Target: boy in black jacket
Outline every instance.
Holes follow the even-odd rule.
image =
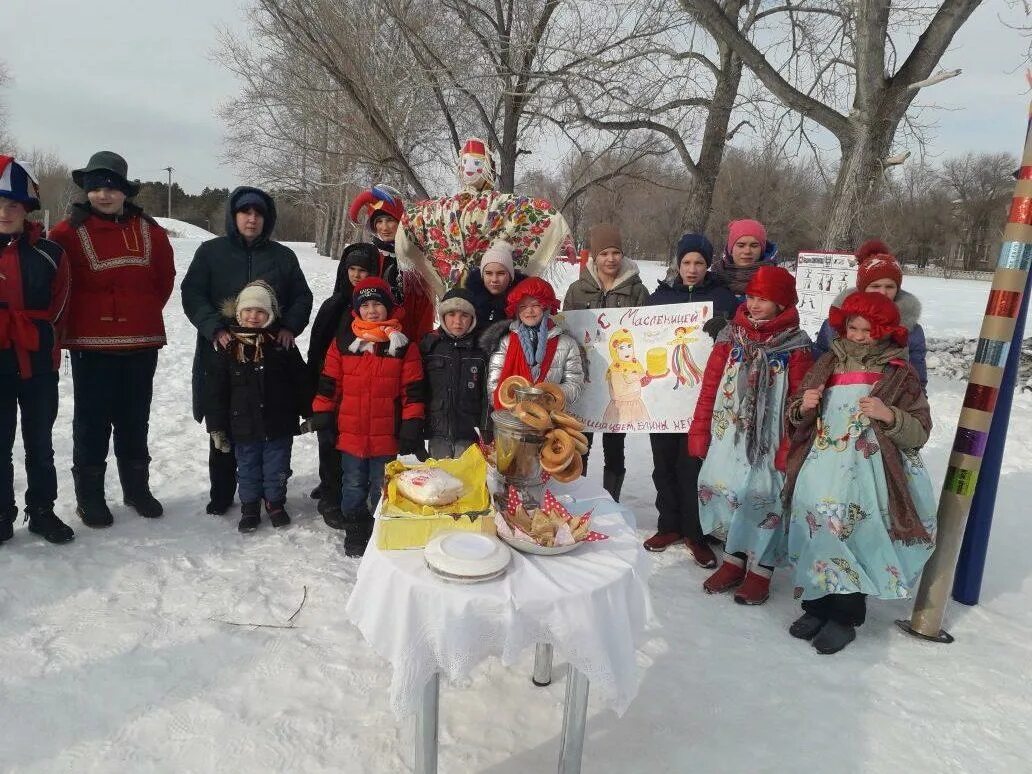
[[[477,322],[471,295],[465,288],[452,288],[437,306],[441,326],[425,336],[420,345],[427,389],[426,435],[429,440],[429,455],[435,459],[459,457],[477,438],[476,428],[480,425],[484,406],[487,375],[487,356],[477,345],[473,332]]]
[[[306,367],[296,346],[283,348],[277,340],[279,311],[274,291],[260,279],[245,286],[238,298],[223,305],[223,315],[238,322],[230,328],[231,340],[226,348],[212,353],[206,380],[208,389],[206,418],[213,445],[221,452],[235,451],[242,516],[238,526],[241,532],[255,531],[259,523],[262,495],[273,527],[283,527],[291,522],[285,508],[287,481],[291,473],[290,462],[293,437],[298,428],[299,415],[310,416],[310,393],[307,383]]]

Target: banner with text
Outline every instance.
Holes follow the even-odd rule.
[[[588,376],[581,397],[569,409],[584,421],[587,431],[638,433],[686,432],[690,425],[707,360],[714,341],[702,328],[713,316],[712,302],[655,306],[567,311],[563,313],[564,327],[584,348],[587,354]]]
[[[840,292],[855,285],[856,273],[856,260],[854,254],[842,253],[803,252],[798,255],[796,271],[796,283],[800,321],[800,328],[815,337],[828,315],[831,305]]]

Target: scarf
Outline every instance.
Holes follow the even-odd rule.
[[[518,321],[516,333],[519,339],[524,357],[532,375],[534,384],[539,381],[541,373],[541,366],[544,360],[548,341],[548,328],[549,320],[546,314],[537,327],[531,328]]]
[[[363,341],[377,343],[385,343],[389,341],[390,334],[401,330],[402,326],[398,319],[392,318],[385,321],[371,322],[355,317],[352,322],[351,327],[355,336]]]
[[[736,391],[742,398],[740,420],[736,425],[735,444],[744,432],[745,436],[747,459],[752,465],[769,452],[769,445],[760,433],[767,420],[768,394],[770,387],[770,360],[789,353],[797,349],[811,347],[810,337],[795,325],[776,332],[764,339],[751,338],[749,329],[741,324],[742,316],[724,328],[716,341],[730,341],[732,348],[741,350],[741,363],[737,376]]]
[[[798,405],[805,390],[824,386],[836,371],[841,371],[858,357],[863,370],[882,370],[882,377],[873,387],[870,396],[880,398],[884,403],[916,418],[927,431],[931,428],[930,408],[915,372],[900,356],[906,352],[905,348],[894,347],[885,342],[865,347],[840,339],[832,343],[832,349],[818,360],[804,378],[797,393],[790,401],[790,407]],[[873,420],[869,425],[880,447],[888,493],[889,535],[892,540],[908,545],[932,543],[932,539],[919,518],[907,488],[907,479],[900,451],[887,436],[881,423]],[[802,422],[793,431],[787,465],[786,481],[782,496],[787,507],[790,503],[798,475],[815,439],[820,410],[803,414]]]
[[[546,341],[544,356],[540,364],[536,367],[537,375],[532,372],[526,356],[522,352],[522,343],[516,331],[510,331],[506,354],[499,377],[498,383],[493,394],[494,405],[496,409],[504,408],[498,398],[498,392],[502,382],[509,376],[518,375],[527,378],[531,383],[536,384],[540,382],[542,376],[547,376],[558,348],[559,336],[550,338],[542,337],[540,341]]]
[[[233,329],[232,334],[234,340],[232,343],[234,360],[239,363],[261,363],[264,359],[263,347],[266,340],[266,329]],[[247,346],[254,347],[254,355],[248,359],[247,352]]]
[[[714,261],[710,269],[712,273],[722,278],[734,294],[741,296],[745,294],[747,285],[759,267],[767,263],[761,258],[754,263],[746,266],[737,266],[729,255],[725,255]]]

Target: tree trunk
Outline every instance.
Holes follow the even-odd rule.
[[[853,140],[842,145],[840,165],[833,192],[827,224],[821,246],[823,250],[850,251],[855,249],[860,240],[868,208],[880,183],[883,170],[883,161],[887,156],[895,129],[895,125],[886,131],[878,131],[864,125],[863,119],[857,118],[854,123]]]

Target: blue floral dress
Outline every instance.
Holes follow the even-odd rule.
[[[730,554],[745,553],[751,566],[758,563],[770,567],[783,561],[786,553],[787,531],[780,499],[786,476],[775,468],[775,456],[784,433],[788,383],[788,353],[768,358],[770,383],[767,393],[766,420],[760,430],[762,444],[768,451],[753,465],[748,461],[744,433],[739,433],[743,398],[737,389],[739,368],[744,368],[741,349],[735,346],[731,352],[717,391],[711,424],[711,444],[701,468],[698,480],[699,512],[702,531],[725,543],[725,551]]]
[[[795,597],[810,600],[833,594],[861,593],[883,599],[908,599],[924,565],[933,550],[934,543],[905,544],[889,537],[888,491],[882,455],[869,421],[859,410],[858,401],[870,393],[880,374],[873,372],[856,372],[834,375],[823,395],[814,443],[799,472],[791,505],[788,545],[789,563],[794,566]],[[929,476],[917,449],[900,449],[909,492],[922,525],[934,539],[936,524],[936,501]]]

